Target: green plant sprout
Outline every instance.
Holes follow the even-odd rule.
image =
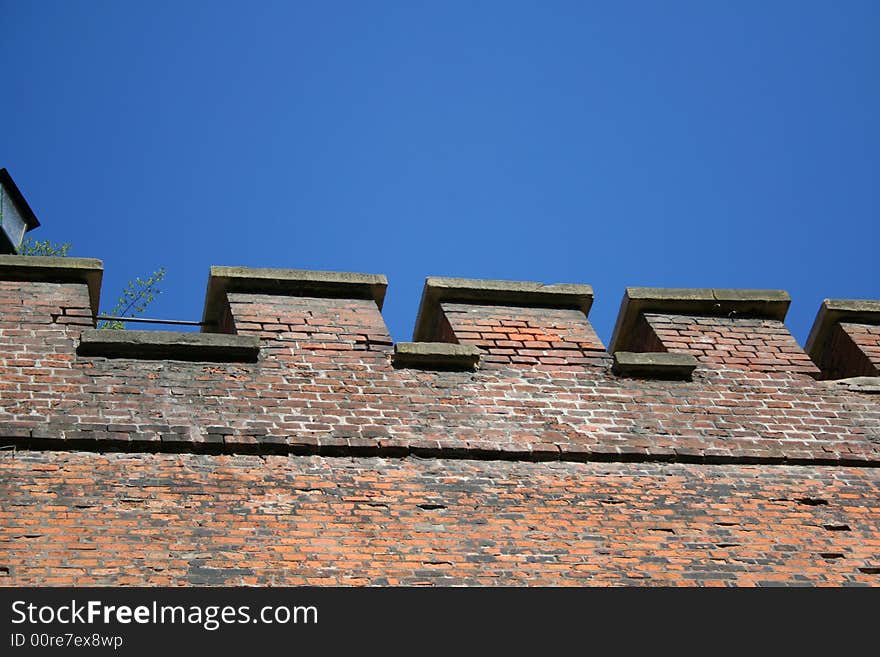
[[[118,317],[135,316],[143,313],[161,291],[157,286],[164,278],[166,274],[166,267],[161,267],[145,279],[138,277],[128,282],[119,297],[116,304],[110,312],[101,314]],[[65,257],[73,246],[69,243],[55,243],[48,240],[38,241],[27,238],[23,243],[19,251],[19,255],[32,256],[44,256]],[[98,328],[122,330],[126,328],[124,321],[118,320],[99,321]]]

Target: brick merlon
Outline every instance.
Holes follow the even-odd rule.
[[[436,338],[440,315],[440,304],[445,302],[532,307],[579,309],[587,316],[593,301],[593,288],[588,284],[546,284],[531,282],[435,277],[431,276],[426,279],[416,321],[413,340],[417,342],[429,341]]]
[[[103,268],[103,261],[92,258],[80,258],[45,256],[0,255],[0,280],[11,281],[45,282],[58,283],[82,283],[88,286],[90,304],[93,315],[97,315],[99,305]]]
[[[836,325],[843,322],[880,325],[880,300],[842,299],[824,299],[821,305],[805,345],[805,350],[819,367],[823,367],[826,357],[826,352],[833,329]]]
[[[206,293],[203,321],[207,324],[216,324],[222,315],[227,302],[226,292],[234,292],[358,299],[374,300],[381,311],[387,287],[387,278],[380,274],[372,274],[285,269],[211,266]]]
[[[744,317],[784,321],[790,302],[790,295],[782,290],[725,289],[699,288],[660,288],[628,287],[625,292],[613,333],[609,349],[611,353],[630,350],[633,331],[640,315],[647,313],[682,315]]]

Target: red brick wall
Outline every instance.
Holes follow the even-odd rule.
[[[880,371],[880,347],[877,346],[880,333],[880,327],[847,323],[840,323],[832,328],[823,364],[823,378],[832,379],[860,376],[877,376]]]
[[[7,569],[0,583],[65,585],[142,584],[512,585],[541,584],[709,585],[789,583],[880,585],[880,510],[877,503],[880,472],[875,468],[624,463],[537,463],[467,460],[133,454],[93,454],[77,452],[0,453],[0,498],[8,501],[0,511],[0,567]]]
[[[594,359],[596,351],[604,353],[604,346],[582,311],[571,309],[537,308],[448,303],[441,303],[441,309],[448,331],[440,338],[477,346],[485,350],[484,363],[491,364],[562,365],[582,366]]]
[[[651,330],[656,341],[665,351],[692,354],[703,363],[721,365],[727,368],[766,372],[788,371],[818,376],[819,371],[782,322],[776,320],[653,314],[646,314],[644,318]]]
[[[849,336],[854,343],[862,350],[875,368],[874,376],[880,368],[880,325],[857,324],[851,323],[843,323],[839,325]]]
[[[838,363],[845,365],[844,373],[849,376],[877,376],[880,372],[880,326],[875,325],[848,323],[841,323],[836,328],[832,338],[832,352]]]
[[[343,351],[356,350],[372,350],[387,351],[392,342],[380,312],[373,300],[347,299],[327,299],[311,297],[297,297],[276,295],[231,293],[229,299],[236,333],[244,335],[255,335],[269,341],[294,342],[298,349]]]
[[[12,420],[13,428],[18,418],[26,418],[51,408],[54,414],[62,416],[79,405],[75,394],[81,390],[74,385],[82,381],[82,374],[75,369],[75,340],[83,326],[92,326],[89,297],[86,286],[54,283],[0,281],[0,425]],[[0,435],[14,433],[10,428]]]
[[[257,363],[222,363],[77,356],[76,349],[90,307],[85,285],[0,281],[0,582],[7,584],[126,583],[653,583],[846,582],[877,583],[880,416],[879,397],[812,380],[782,323],[739,319],[649,321],[670,351],[684,343],[705,345],[692,382],[619,378],[610,372],[610,358],[580,311],[443,304],[450,329],[460,341],[491,341],[486,363],[474,373],[394,368],[391,341],[374,301],[231,293],[229,326],[262,339]]]

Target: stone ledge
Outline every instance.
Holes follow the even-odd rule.
[[[880,324],[880,300],[830,299],[824,299],[821,305],[805,345],[805,350],[820,369],[824,369],[825,353],[834,327],[841,322],[872,324]]]
[[[472,370],[476,368],[479,362],[481,350],[474,346],[449,343],[425,342],[406,342],[395,344],[393,362],[396,367],[416,367],[432,369],[459,370]]]
[[[639,378],[648,378],[678,380],[689,380],[694,370],[698,365],[697,359],[689,354],[683,354],[663,352],[625,352],[619,351],[614,353],[612,371],[618,375]]]
[[[215,325],[220,321],[226,307],[226,292],[235,292],[356,299],[372,299],[382,309],[388,281],[384,275],[355,273],[263,268],[211,266],[206,293],[203,322]]]
[[[213,362],[257,362],[260,344],[258,337],[222,334],[127,330],[87,329],[82,332],[81,342],[76,352],[82,356],[101,356],[109,358],[128,358],[161,359]]]
[[[627,350],[630,346],[629,341],[639,316],[646,313],[673,314],[703,316],[733,316],[784,321],[790,302],[790,297],[787,292],[780,290],[722,289],[700,288],[659,288],[627,287],[623,298],[609,348],[611,352]]]
[[[103,271],[103,264],[101,260],[90,258],[83,258],[40,256],[0,255],[0,280],[11,281],[66,283],[85,283],[88,287],[92,313],[97,316]]]
[[[825,383],[854,392],[858,392],[870,394],[880,394],[880,377],[864,376],[843,379],[831,380]]]
[[[557,284],[547,285],[535,282],[508,281],[438,277],[427,277],[417,317],[413,340],[417,342],[429,341],[436,337],[440,315],[439,304],[446,302],[533,307],[579,309],[587,316],[593,301],[593,288],[584,284]]]

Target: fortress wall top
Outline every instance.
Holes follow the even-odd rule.
[[[378,454],[429,454],[456,457],[583,460],[635,459],[847,463],[873,463],[880,460],[880,408],[872,386],[817,382],[781,322],[788,300],[784,293],[710,291],[712,305],[719,301],[723,317],[670,291],[628,293],[612,346],[619,355],[614,363],[586,320],[593,294],[589,286],[430,279],[427,283],[414,344],[393,346],[380,312],[386,284],[384,276],[284,270],[212,268],[204,314],[214,333],[95,331],[93,313],[99,291],[100,261],[14,257],[0,260],[0,437],[23,447],[43,445],[58,449]],[[723,331],[762,330],[752,346],[775,351],[744,362],[730,361]],[[653,351],[697,359],[623,356],[626,351]],[[649,329],[652,343],[639,340],[639,332]],[[500,333],[521,347],[501,345]]]

